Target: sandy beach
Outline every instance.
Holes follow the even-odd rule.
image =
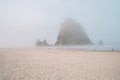
[[[120,80],[120,52],[102,52],[94,51],[96,52],[91,51],[67,50],[61,50],[43,49],[36,48],[32,49],[0,49],[0,80]]]

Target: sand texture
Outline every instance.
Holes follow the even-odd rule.
[[[120,52],[103,52],[81,51],[63,50],[54,50],[40,49],[36,48],[38,49],[0,49],[0,80],[120,80]]]

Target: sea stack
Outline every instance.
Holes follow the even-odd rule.
[[[71,19],[66,19],[61,26],[60,31],[58,35],[57,40],[55,44],[56,45],[89,45],[93,44],[90,40],[88,36],[80,24]]]

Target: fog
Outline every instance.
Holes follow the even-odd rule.
[[[118,0],[0,0],[0,47],[31,47],[35,46],[37,39],[43,40],[46,39],[49,44],[54,44],[56,41],[59,30],[62,23],[65,19],[70,18],[80,23],[87,33],[92,42],[96,44],[101,40],[103,40],[104,44],[109,45],[120,45],[120,5],[119,7],[120,1]]]

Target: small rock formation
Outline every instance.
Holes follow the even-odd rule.
[[[48,46],[48,42],[47,44],[46,40],[42,41],[39,40],[36,42],[36,46]]]
[[[101,45],[103,45],[104,44],[102,40],[100,40],[98,44]]]
[[[88,37],[86,33],[81,26],[81,25],[70,19],[66,19],[68,20],[65,20],[61,26],[60,32],[59,32],[56,43],[54,44],[57,45],[88,45],[93,44]]]

